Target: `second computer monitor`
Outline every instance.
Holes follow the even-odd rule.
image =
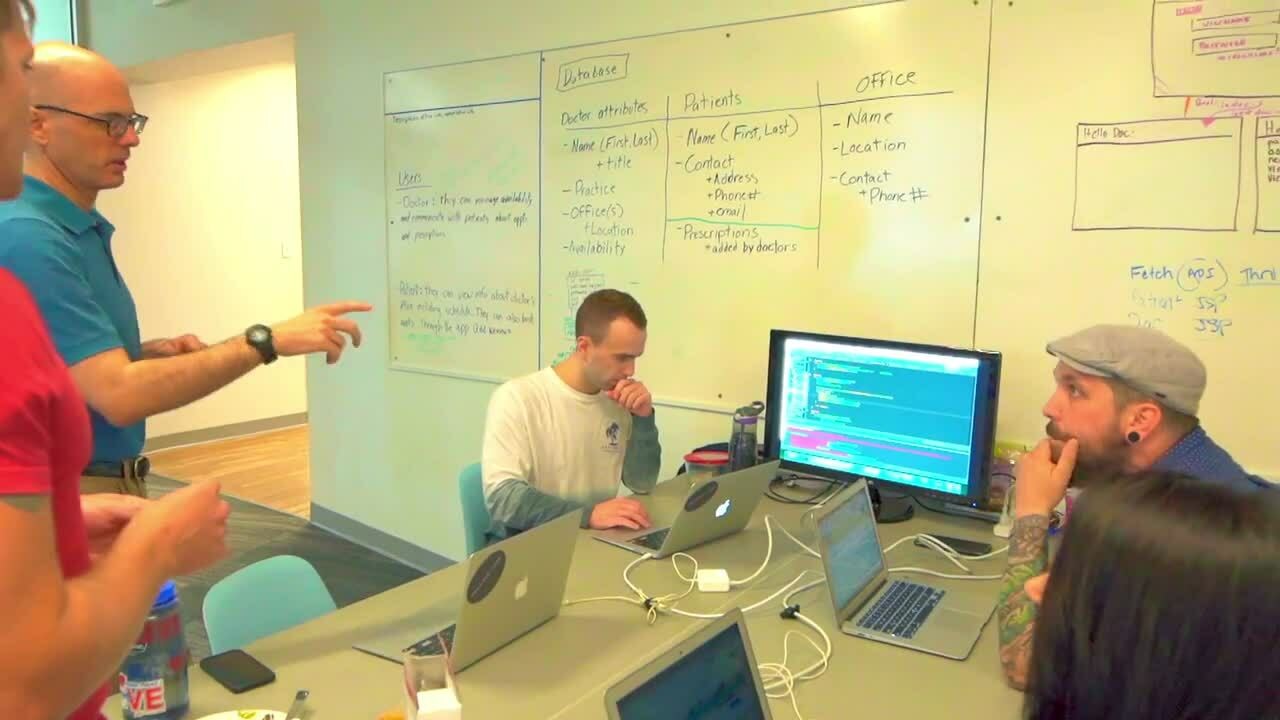
[[[781,468],[828,478],[866,477],[878,485],[973,508],[980,506],[987,492],[994,437],[1001,362],[999,353],[892,341],[774,330],[771,335],[767,402],[765,451],[768,457],[781,459]]]

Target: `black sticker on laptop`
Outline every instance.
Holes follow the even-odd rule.
[[[504,550],[496,550],[482,562],[470,580],[467,591],[467,599],[469,603],[474,604],[481,602],[494,590],[504,571],[506,558]]]
[[[718,482],[713,479],[697,489],[688,496],[684,506],[686,511],[691,512],[696,510],[705,504],[715,496],[718,488]]]

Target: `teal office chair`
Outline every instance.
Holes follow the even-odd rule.
[[[263,560],[238,570],[215,584],[205,596],[202,611],[212,654],[244,647],[256,640],[287,629],[334,611],[336,604],[317,571],[307,560],[291,555],[282,555]]]
[[[459,477],[459,488],[467,556],[486,546],[487,542],[487,534],[491,521],[486,505],[483,490],[481,464],[475,463],[464,468]]]

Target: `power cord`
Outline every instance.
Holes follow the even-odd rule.
[[[829,635],[816,623],[800,612],[800,606],[793,602],[796,595],[827,582],[825,576],[796,587],[812,572],[807,570],[763,600],[740,609],[744,614],[754,611],[783,596],[781,618],[798,620],[822,637],[825,649],[807,635],[798,631],[788,631],[784,636],[782,661],[777,663],[761,663],[759,667],[767,696],[774,699],[788,698],[798,719],[804,720],[795,691],[799,682],[818,678],[827,670],[834,647]],[[695,619],[715,620],[723,617],[723,613],[690,613],[677,608],[676,604],[696,590],[699,567],[698,560],[687,553],[676,553],[671,556],[672,567],[678,577],[690,586],[681,592],[650,597],[630,579],[630,572],[644,562],[655,558],[647,552],[627,565],[622,574],[624,581],[635,596],[607,596],[566,601],[565,606],[591,602],[618,601],[639,606],[645,610],[647,623],[653,626],[662,612]],[[939,553],[967,574],[963,575],[946,574],[922,568],[906,567],[889,568],[888,572],[915,572],[944,578],[966,580],[986,580],[1001,579],[1002,575],[976,576],[958,559],[983,560],[1007,552],[1007,546],[980,556],[964,556],[934,536],[922,533],[903,537],[883,550],[886,555],[904,543],[918,539],[927,547]],[[792,639],[797,637],[809,643],[821,655],[818,660],[799,671],[789,669]],[[773,557],[775,520],[767,514],[765,520],[768,542],[765,559],[753,574],[739,580],[730,580],[730,585],[736,587],[751,583],[761,575]],[[779,524],[776,528],[809,555],[821,558],[819,553],[798,539]],[[687,576],[681,571],[678,561],[683,558],[693,564],[693,576]]]
[[[566,601],[565,606],[594,602],[614,601],[624,602],[642,607],[645,611],[648,624],[655,624],[659,614],[664,612],[697,619],[719,619],[723,614],[703,614],[686,612],[675,607],[676,603],[692,594],[697,587],[700,567],[697,559],[686,553],[676,553],[671,556],[672,568],[681,581],[689,583],[689,587],[682,592],[650,597],[630,579],[631,572],[642,563],[655,557],[650,553],[645,553],[627,565],[621,577],[635,596],[604,596],[578,599]],[[798,539],[784,528],[770,515],[766,515],[765,522],[768,538],[766,555],[760,567],[748,577],[738,580],[730,580],[730,587],[738,587],[750,583],[759,577],[771,561],[774,544],[773,532],[776,528],[811,556],[820,557],[819,553]],[[764,600],[742,609],[744,613],[763,607],[787,591],[802,578],[804,574]],[[693,564],[693,576],[686,576],[681,570],[677,562],[682,558]]]
[[[783,600],[783,610],[780,614],[781,618],[798,620],[819,634],[825,645],[825,650],[808,636],[798,631],[788,631],[784,636],[782,661],[778,663],[761,663],[759,667],[767,696],[774,699],[789,698],[798,719],[803,720],[796,693],[796,684],[801,681],[817,679],[827,671],[833,651],[833,645],[829,636],[821,627],[800,612],[800,606],[792,601],[800,593],[824,583],[826,577],[821,577],[789,592]],[[820,654],[820,660],[797,672],[791,671],[788,665],[790,654],[790,642],[793,637],[798,637],[809,643]]]
[[[698,566],[697,560],[684,553],[678,553],[672,556],[673,566],[681,580],[690,583],[690,589],[679,595],[670,595],[653,599],[656,610],[694,619],[719,619],[724,613],[707,614],[686,612],[674,606],[676,602],[688,596],[696,585]],[[759,568],[749,576],[740,580],[730,580],[730,587],[738,587],[749,583],[758,578],[771,561],[774,544],[773,536],[776,520],[770,515],[765,515],[765,522],[768,539],[768,544],[765,558]],[[804,577],[803,572],[799,577],[765,599],[742,609],[744,614],[765,606],[787,591]],[[683,575],[675,564],[675,557],[684,556],[694,563],[694,575],[692,579]],[[638,562],[628,565],[623,574],[624,581],[637,596],[646,597],[643,591],[632,582],[629,576],[630,570],[636,566]],[[820,557],[819,553],[800,541],[778,524],[777,528],[807,553]]]
[[[653,558],[653,554],[645,553],[627,565],[623,572],[623,578],[636,594],[636,597],[618,596],[605,596],[568,600],[563,603],[565,607],[573,605],[595,602],[614,601],[624,602],[642,607],[646,612],[647,623],[651,625],[655,624],[658,614],[658,602],[673,597],[672,595],[664,596],[660,598],[650,598],[633,586],[629,580],[629,574],[632,569],[645,561]],[[685,579],[675,565],[676,555],[672,555],[672,562],[680,578]],[[692,592],[695,582],[690,587],[684,594],[676,597],[683,597]],[[695,562],[695,576],[696,574],[696,559]]]
[[[819,505],[844,487],[845,483],[841,481],[805,475],[792,474],[787,476],[775,478],[766,490],[765,496],[772,500],[781,504],[798,505]],[[779,485],[786,485],[796,480],[819,483],[824,486],[808,497],[796,498],[786,496],[774,488]]]
[[[890,567],[887,572],[914,572],[942,578],[964,580],[988,580],[1001,579],[1003,575],[972,575],[973,571],[960,561],[960,557],[970,560],[977,560],[988,559],[1008,551],[1008,546],[1003,547],[986,554],[978,556],[964,556],[934,536],[922,533],[906,536],[893,543],[884,550],[885,555],[904,543],[918,539],[928,548],[939,553],[967,574],[963,575],[946,574],[927,569],[911,567]]]

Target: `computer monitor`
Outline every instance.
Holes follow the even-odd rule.
[[[955,510],[978,510],[987,495],[993,450],[1001,364],[999,353],[892,341],[777,330],[771,332],[765,431],[765,457],[781,459],[780,469],[836,480],[867,479],[880,488],[941,501]]]

